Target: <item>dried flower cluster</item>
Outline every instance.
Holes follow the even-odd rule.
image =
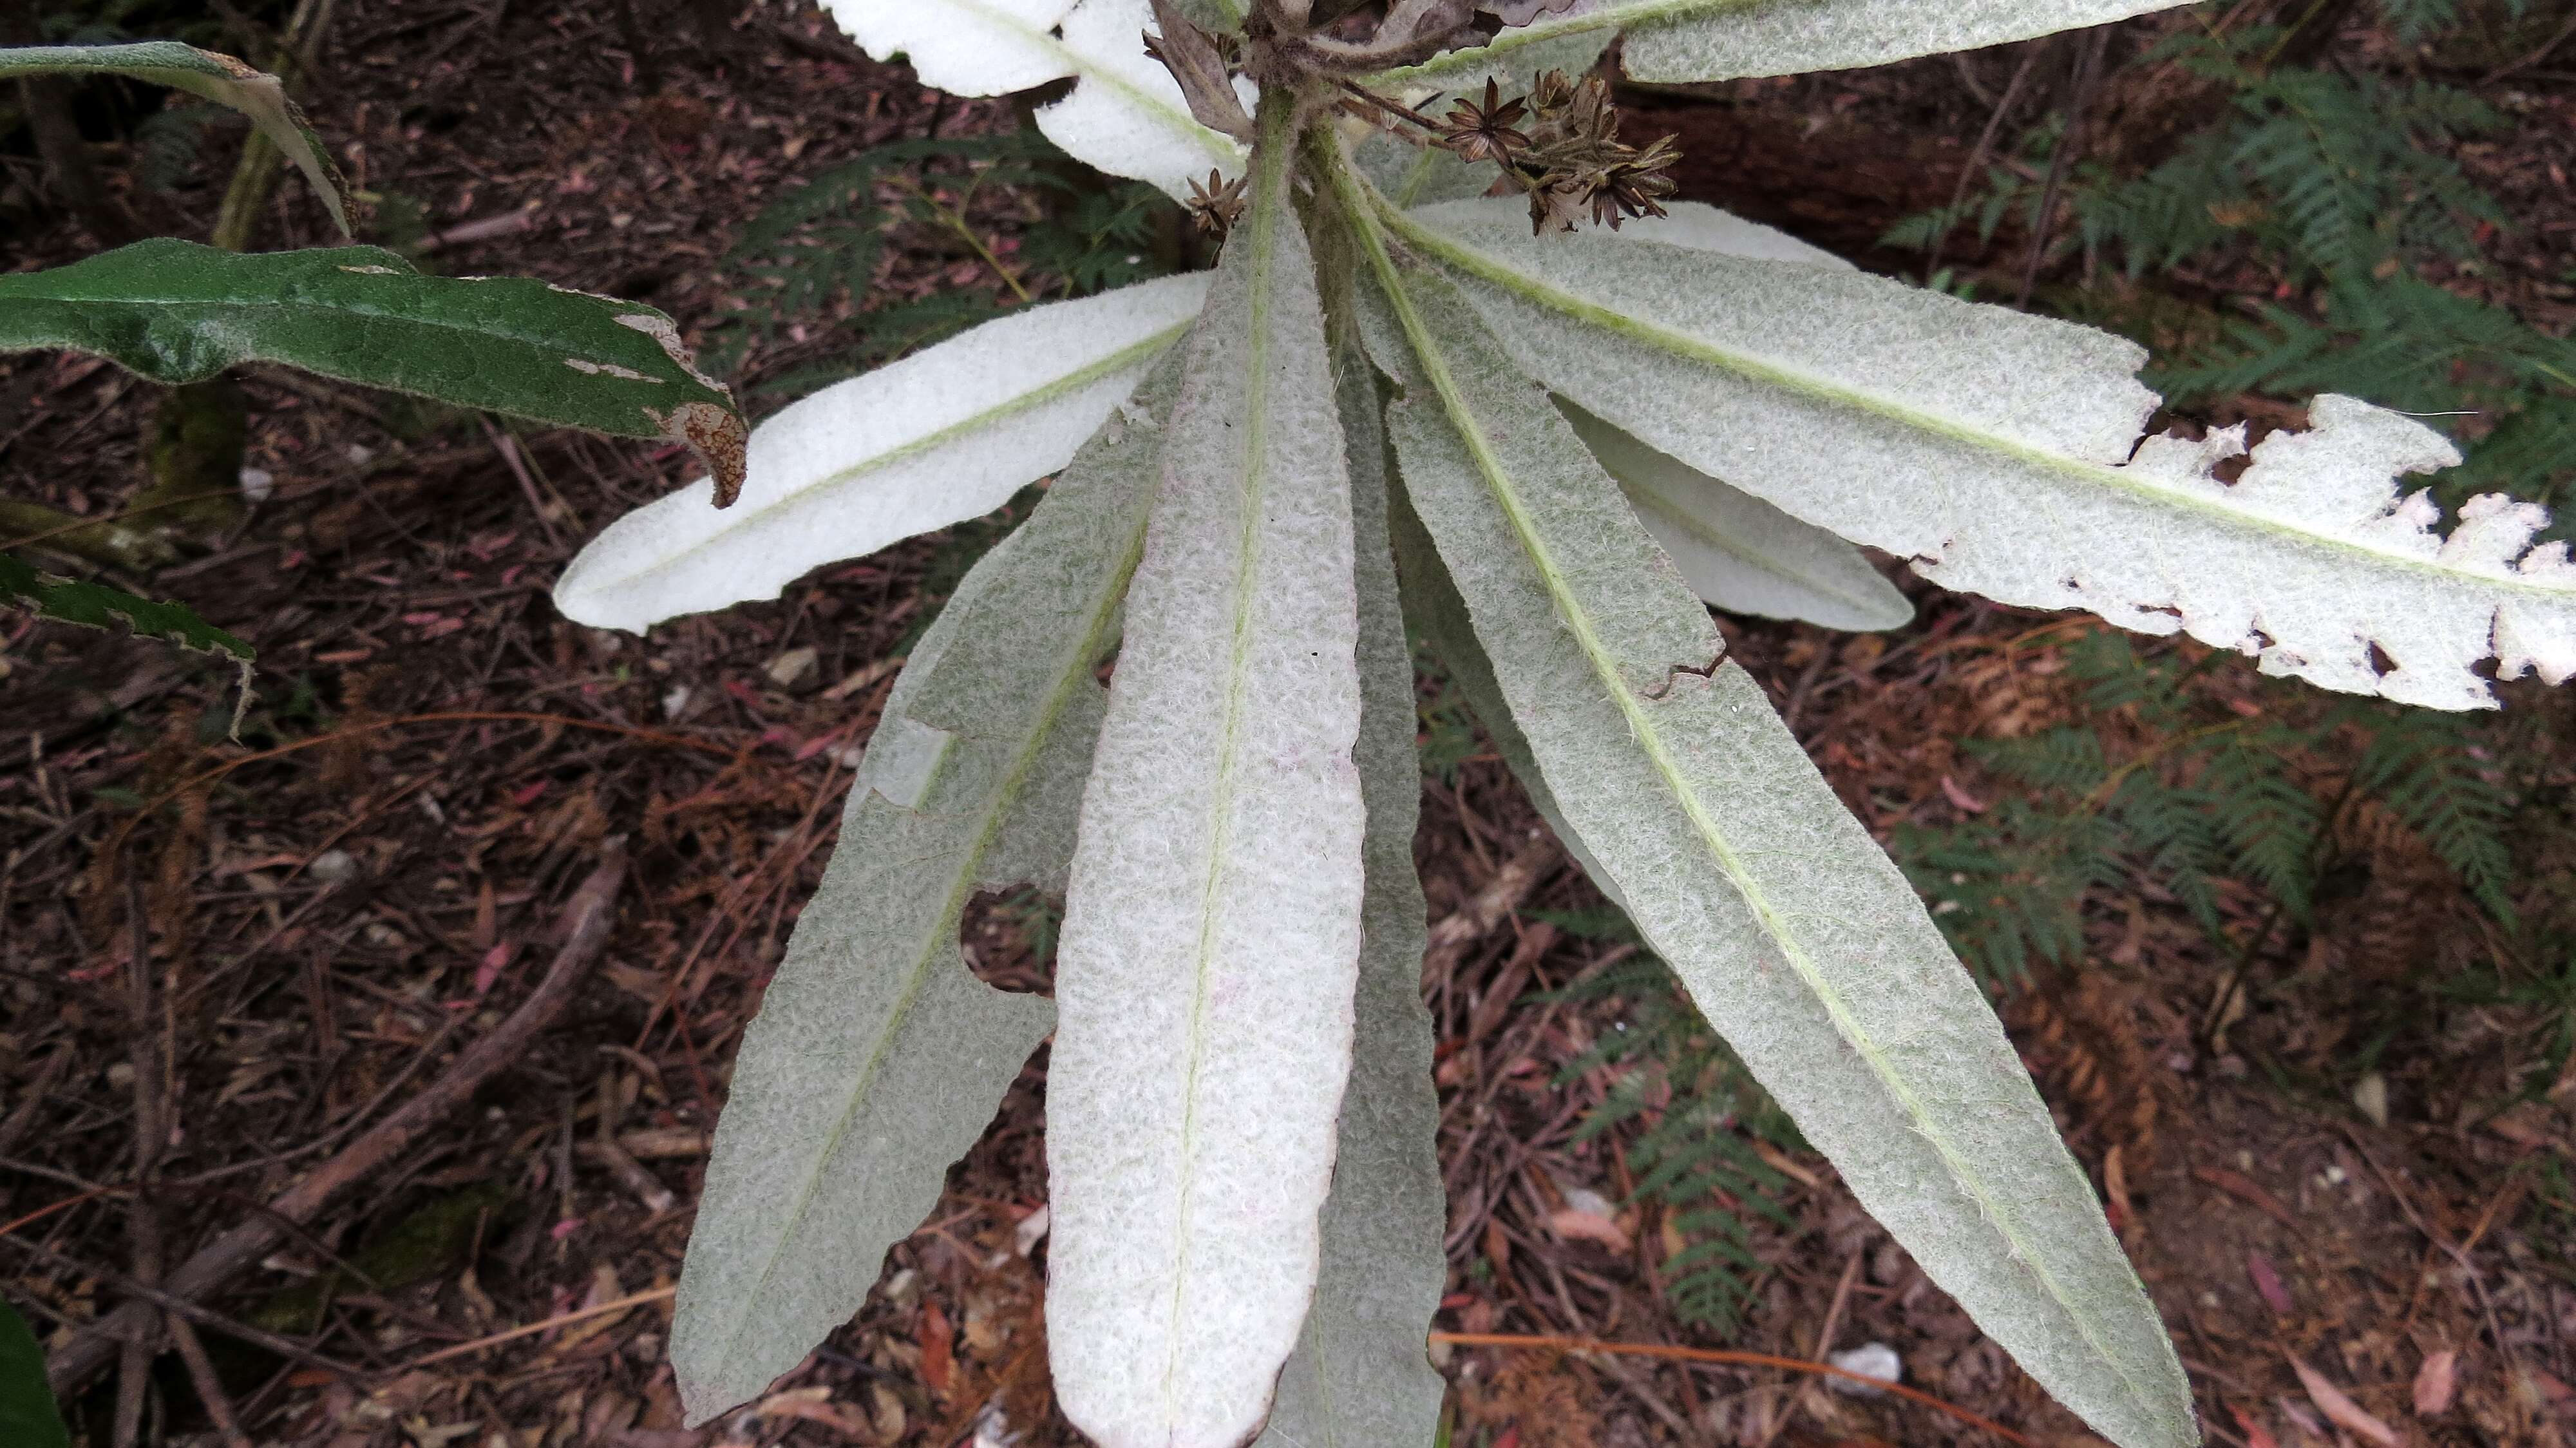
[[[1619,117],[1605,82],[1595,76],[1575,81],[1560,70],[1543,74],[1527,99],[1502,100],[1497,83],[1488,79],[1482,102],[1460,99],[1444,121],[1429,122],[1433,142],[1471,162],[1492,161],[1527,195],[1534,231],[1573,231],[1588,209],[1592,221],[1617,228],[1625,218],[1666,215],[1658,200],[1675,190],[1667,171],[1680,155],[1671,137],[1660,138],[1642,150],[1618,139]],[[1420,121],[1419,113],[1393,108],[1387,112]]]

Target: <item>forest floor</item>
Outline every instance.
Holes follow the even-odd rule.
[[[764,1400],[701,1431],[683,1430],[664,1352],[669,1303],[733,1050],[830,849],[841,802],[899,657],[975,529],[917,540],[793,585],[784,598],[620,637],[564,622],[546,597],[565,560],[609,519],[686,481],[686,459],[642,445],[457,422],[423,431],[399,404],[253,368],[251,455],[273,491],[220,540],[150,580],[260,647],[250,747],[227,743],[228,671],[133,641],[0,618],[0,1281],[56,1345],[337,1153],[511,1017],[554,961],[568,904],[619,841],[613,928],[568,1010],[500,1073],[205,1300],[208,1345],[255,1440],[320,1448],[1066,1443],[1043,1353],[1043,1051],[856,1318]],[[2015,1037],[2176,1335],[2212,1438],[2228,1444],[2563,1444],[2576,1424],[2576,1067],[2558,1075],[2576,1003],[2538,990],[2447,990],[2501,948],[2497,924],[2399,841],[2357,859],[2346,906],[2278,935],[2251,894],[2226,901],[2241,967],[2168,899],[2104,896],[2089,913],[2087,960],[2002,992]],[[1820,1157],[1747,1142],[1778,1174],[1780,1214],[1754,1223],[1738,1319],[1678,1316],[1663,1265],[1691,1230],[1635,1186],[1618,1131],[1584,1131],[1618,1072],[1576,1064],[1641,1001],[1560,991],[1631,953],[1577,925],[1600,900],[1427,677],[1426,731],[1453,731],[1416,848],[1441,937],[1424,982],[1438,1024],[1453,1275],[1439,1330],[1752,1350],[1805,1361],[1875,1341],[1901,1355],[1905,1383],[2044,1445],[2089,1442],[1856,1206]],[[783,185],[892,139],[1009,125],[1010,103],[946,100],[851,48],[808,6],[765,0],[721,32],[657,26],[638,55],[612,4],[350,0],[339,9],[312,112],[363,188],[415,199],[442,271],[521,272],[661,306],[697,335],[741,299],[723,259],[746,215]],[[1769,687],[1843,798],[1881,837],[1990,810],[2010,791],[1958,746],[2076,717],[2064,651],[2089,626],[1945,594],[1908,579],[1919,618],[1886,636],[1727,620],[1734,656]],[[1683,136],[1686,196],[1734,207],[1887,271],[1920,263],[1873,247],[1895,218],[1943,202],[2013,60],[1995,55],[1637,98],[1641,129]],[[1440,1347],[1462,1436],[1477,1448],[1974,1444],[1994,1436],[1908,1399],[1852,1396],[1801,1372],[1533,1347]],[[147,390],[98,361],[39,355],[0,359],[0,493],[96,517],[117,509],[139,475]],[[2514,77],[2516,123],[2474,161],[2527,227],[2530,255],[2499,282],[2528,316],[2563,330],[2576,76],[2542,67]],[[2536,799],[2518,891],[2544,914],[2576,865],[2568,709],[2525,684]],[[998,985],[1045,988],[1043,905],[986,900],[967,924],[971,960]],[[964,248],[898,230],[875,276],[878,302],[994,280]],[[202,236],[231,143],[138,211]],[[146,1406],[169,1442],[210,1431],[187,1373],[164,1356]],[[90,244],[67,222],[9,239],[8,267],[60,263]],[[2245,714],[2283,706],[2284,689],[2224,660],[2206,684]],[[326,243],[323,220],[288,185],[262,244]],[[749,377],[788,374],[832,341],[788,332],[749,357]],[[107,1372],[73,1406],[104,1425],[117,1391]],[[2010,232],[1962,265],[2016,268]],[[2382,1084],[2370,1110],[2348,1094],[2361,1060]],[[244,1347],[244,1323],[291,1351]]]

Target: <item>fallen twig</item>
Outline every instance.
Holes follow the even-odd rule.
[[[1505,1334],[1458,1333],[1433,1331],[1428,1341],[1456,1346],[1482,1346],[1567,1353],[1597,1353],[1658,1358],[1672,1361],[1777,1368],[1844,1379],[1916,1402],[1979,1428],[2022,1448],[2039,1448],[2033,1439],[1921,1390],[1876,1379],[1825,1364],[1760,1353],[1659,1344],[1619,1343],[1564,1337]]]
[[[549,971],[529,998],[499,1027],[462,1053],[444,1075],[269,1205],[269,1212],[229,1229],[188,1259],[161,1284],[164,1296],[186,1302],[212,1294],[277,1246],[286,1235],[273,1218],[300,1224],[312,1220],[335,1196],[405,1149],[424,1130],[471,1097],[484,1081],[519,1059],[533,1038],[550,1025],[566,1006],[608,938],[626,865],[623,839],[611,839],[597,868],[576,892],[561,916],[563,943]],[[129,1336],[149,1329],[160,1311],[154,1301],[129,1301],[79,1333],[53,1355],[47,1377],[57,1397],[76,1392],[117,1357]]]

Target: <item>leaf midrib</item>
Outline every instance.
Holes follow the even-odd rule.
[[[1196,1150],[1199,1080],[1206,1052],[1205,1026],[1209,991],[1219,949],[1217,926],[1220,895],[1227,877],[1237,779],[1237,745],[1249,681],[1254,594],[1261,558],[1262,497],[1266,488],[1273,317],[1270,288],[1277,260],[1279,227],[1293,222],[1285,180],[1290,148],[1281,107],[1275,102],[1262,109],[1262,143],[1250,222],[1252,253],[1246,281],[1250,313],[1245,333],[1246,386],[1237,552],[1225,709],[1218,742],[1218,774],[1209,798],[1209,857],[1201,898],[1199,935],[1194,954],[1182,1095],[1179,1199],[1175,1210],[1172,1290],[1164,1383],[1165,1423],[1181,1422],[1184,1406],[1181,1396],[1185,1335],[1177,1330],[1185,1318],[1196,1174],[1191,1166]]]
[[[623,587],[685,563],[695,554],[789,506],[809,502],[821,491],[839,488],[945,447],[965,436],[1041,406],[1157,355],[1184,335],[1192,324],[1185,320],[1110,355],[937,430],[827,474],[782,497],[752,509],[729,510],[721,527],[655,560],[619,574],[610,586]]]
[[[1659,720],[1645,710],[1592,625],[1589,614],[1573,596],[1482,432],[1437,347],[1412,304],[1385,244],[1385,232],[1368,217],[1390,213],[1382,197],[1351,195],[1357,182],[1343,158],[1332,177],[1363,234],[1364,249],[1436,396],[1548,589],[1554,605],[1666,787],[1728,881],[1851,1046],[1950,1170],[1955,1181],[2069,1321],[2098,1359],[2112,1367],[2137,1407],[2152,1420],[2162,1419],[2154,1398],[2050,1273],[2042,1255],[2032,1250],[1975,1168],[1955,1151],[1934,1116],[1885,1062],[1883,1050],[1853,1014],[1727,842],[1665,747]]]
[[[2442,586],[2470,590],[2509,589],[2557,604],[2576,604],[2576,587],[2553,587],[2519,574],[2492,575],[2449,566],[2360,540],[2302,528],[2230,503],[2161,486],[2133,469],[2094,463],[1990,433],[1793,368],[1747,355],[1652,325],[1533,278],[1484,253],[1380,205],[1379,212],[1406,241],[1523,300],[1666,353],[1857,412],[1861,412],[2120,493],[2166,510],[2209,515],[2236,527],[2269,534],[2300,548],[2343,551],[2421,575]]]

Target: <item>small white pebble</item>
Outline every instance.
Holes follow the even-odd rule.
[[[316,856],[309,864],[307,872],[312,878],[327,884],[336,884],[353,878],[358,872],[357,860],[348,851],[334,848]]]
[[[1895,1349],[1883,1343],[1870,1342],[1852,1350],[1830,1354],[1827,1360],[1830,1365],[1846,1372],[1881,1383],[1900,1382],[1903,1374],[1901,1358]],[[1849,1395],[1863,1397],[1878,1397],[1882,1390],[1836,1376],[1827,1380],[1833,1390]]]
[[[254,505],[263,504],[273,495],[275,486],[275,475],[269,471],[254,467],[246,467],[241,470],[238,477],[238,487],[245,500]]]

